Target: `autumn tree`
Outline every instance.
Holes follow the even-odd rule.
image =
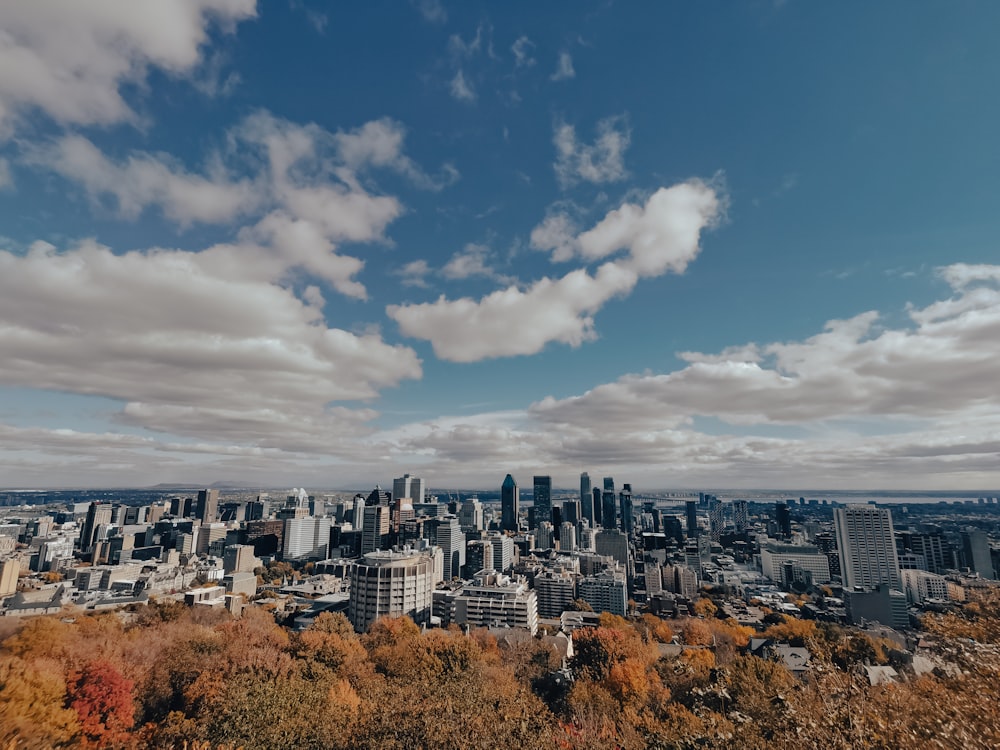
[[[78,716],[81,735],[81,748],[118,748],[128,744],[131,730],[135,724],[134,707],[132,696],[133,683],[122,676],[116,667],[106,660],[98,659],[88,663],[80,670],[71,674],[68,681],[66,703]]]

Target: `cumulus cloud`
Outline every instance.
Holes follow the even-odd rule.
[[[491,252],[490,248],[486,245],[474,243],[468,243],[462,251],[454,254],[442,269],[442,275],[446,278],[454,280],[466,279],[473,277],[493,277],[495,272],[488,262]]]
[[[624,160],[631,136],[626,117],[622,115],[601,120],[597,126],[597,137],[593,144],[578,142],[575,126],[560,121],[555,124],[553,141],[556,148],[556,160],[554,167],[557,179],[564,189],[582,181],[596,184],[621,181],[627,176]]]
[[[945,268],[941,274],[953,281],[956,296],[910,312],[912,326],[903,328],[880,328],[878,312],[870,311],[845,320],[830,321],[822,332],[802,341],[733,347],[715,356],[689,352],[680,355],[691,364],[677,371],[659,375],[629,375],[566,401],[543,400],[533,408],[541,418],[558,422],[583,421],[612,413],[636,425],[655,425],[658,420],[679,415],[715,417],[734,425],[776,424],[799,425],[850,419],[935,420],[966,413],[972,421],[979,415],[994,413],[997,405],[995,384],[1000,374],[1000,272],[996,266],[957,266]],[[991,285],[965,288],[971,279]]]
[[[124,0],[94,3],[67,3],[54,0],[37,0],[26,3],[4,3],[0,9],[0,78],[0,129],[10,132],[16,119],[32,111],[41,111],[61,123],[87,125],[106,125],[123,121],[137,122],[137,115],[121,94],[123,85],[142,83],[153,66],[172,76],[192,76],[202,62],[202,50],[213,26],[226,32],[257,13],[255,0],[186,0],[168,3],[140,4]]]
[[[627,204],[607,215],[596,227],[570,240],[566,226],[544,225],[532,235],[532,243],[549,250],[556,238],[556,258],[571,257],[569,250],[588,260],[601,259],[626,248],[627,254],[601,265],[592,276],[586,269],[577,269],[558,279],[543,278],[523,289],[516,285],[496,291],[479,300],[468,298],[449,300],[443,296],[431,303],[389,306],[386,313],[398,323],[403,334],[430,341],[438,358],[462,362],[535,353],[552,341],[576,346],[595,337],[593,314],[613,297],[628,294],[642,276],[655,276],[670,271],[681,274],[698,253],[700,232],[717,219],[722,203],[714,188],[700,181],[692,181],[656,191],[643,206]]]
[[[404,153],[405,127],[388,118],[371,121],[353,130],[332,133],[315,125],[301,125],[258,111],[229,131],[225,147],[212,152],[202,173],[190,172],[167,155],[136,151],[121,160],[110,159],[88,139],[76,135],[59,137],[47,145],[28,148],[24,162],[45,167],[79,183],[93,202],[112,205],[123,218],[134,218],[149,207],[156,207],[183,228],[194,223],[224,223],[259,217],[239,232],[240,243],[255,246],[244,260],[255,260],[260,248],[269,248],[283,266],[277,273],[292,268],[302,268],[325,280],[348,297],[366,298],[366,288],[355,278],[365,264],[358,258],[338,253],[339,242],[386,242],[385,228],[404,212],[397,197],[373,193],[369,172],[384,169],[399,174],[421,189],[438,191],[458,179],[458,171],[446,163],[439,175],[430,175]]]
[[[562,51],[559,56],[556,69],[550,77],[551,81],[561,81],[574,78],[576,74],[573,64],[572,57],[568,52]]]
[[[431,272],[431,268],[425,259],[419,259],[408,263],[403,266],[395,272],[395,275],[402,277],[402,285],[424,288],[428,286],[426,278]]]
[[[541,224],[537,225],[530,234],[530,244],[533,249],[544,251],[551,251],[553,261],[566,261],[572,259],[577,252],[576,237],[578,230],[575,222],[566,212],[555,211],[548,214]]]
[[[305,302],[290,290],[256,276],[256,271],[232,260],[233,248],[213,248],[200,253],[165,250],[116,254],[92,241],[62,252],[39,242],[24,256],[0,251],[0,348],[6,353],[0,369],[0,384],[112,398],[124,402],[118,420],[150,429],[209,441],[228,440],[286,451],[317,445],[359,428],[374,415],[368,408],[330,407],[331,402],[367,400],[404,379],[421,377],[420,361],[409,347],[388,345],[378,334],[358,334],[327,326],[318,307],[322,296],[307,290]]]
[[[216,164],[207,176],[192,174],[166,156],[137,152],[122,162],[114,162],[102,153],[90,140],[78,135],[60,137],[50,147],[31,149],[26,159],[28,163],[49,167],[63,176],[82,185],[89,197],[97,203],[104,197],[113,197],[119,214],[126,218],[136,218],[149,204],[161,207],[165,216],[185,226],[195,222],[224,223],[254,211],[264,198],[262,185],[248,179],[230,179],[221,165]]]

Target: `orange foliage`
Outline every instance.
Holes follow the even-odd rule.
[[[115,667],[104,659],[91,661],[81,670],[70,675],[67,693],[67,703],[78,715],[82,736],[81,746],[87,748],[113,748],[128,744],[130,732],[134,725],[134,706],[132,700],[132,683],[121,675]]]

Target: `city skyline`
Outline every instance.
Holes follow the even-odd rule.
[[[9,487],[139,487],[236,481],[258,487],[362,487],[411,472],[432,487],[499,487],[503,477],[552,476],[554,490],[612,475],[637,487],[983,490],[1000,486],[1000,282],[995,181],[1000,104],[983,94],[983,81],[1000,60],[992,35],[1000,7],[978,2],[963,13],[925,3],[846,7],[764,1],[720,10],[677,3],[619,7],[598,2],[528,8],[431,1],[351,7],[202,0],[114,10],[45,0],[0,7],[0,239],[0,482]]]

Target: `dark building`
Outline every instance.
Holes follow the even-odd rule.
[[[591,482],[588,472],[582,472],[580,479],[580,503],[583,517],[589,521],[591,527],[593,528],[596,522],[594,512],[593,496]]]
[[[791,539],[791,519],[790,510],[786,502],[777,502],[775,505],[775,519],[777,526],[779,536],[784,539]]]
[[[602,527],[606,529],[613,529],[617,528],[617,515],[616,500],[614,491],[605,489],[602,493]]]
[[[594,487],[592,490],[593,501],[592,499],[594,517],[593,522],[595,528],[602,526],[603,509],[602,508],[602,490],[598,487]]]
[[[687,538],[696,538],[698,535],[697,508],[698,501],[692,500],[686,501],[686,530]]]
[[[274,556],[280,554],[283,548],[284,520],[256,520],[247,522],[246,527],[242,532],[241,543],[254,546],[254,556]]]
[[[218,508],[219,495],[219,491],[215,489],[205,489],[199,491],[195,513],[197,519],[204,523],[211,523],[216,521]]]
[[[505,531],[518,531],[519,503],[519,491],[518,486],[511,474],[507,474],[501,486],[501,528]]]
[[[621,529],[627,534],[632,535],[634,528],[634,516],[631,485],[627,483],[623,485],[623,490],[619,495],[619,499],[621,519]]]
[[[562,521],[572,523],[575,525],[579,524],[581,518],[580,505],[580,501],[573,499],[575,500],[565,500],[562,504]]]
[[[533,508],[535,509],[534,518],[536,527],[544,521],[552,521],[551,488],[551,476],[539,476],[535,475],[533,479]]]

